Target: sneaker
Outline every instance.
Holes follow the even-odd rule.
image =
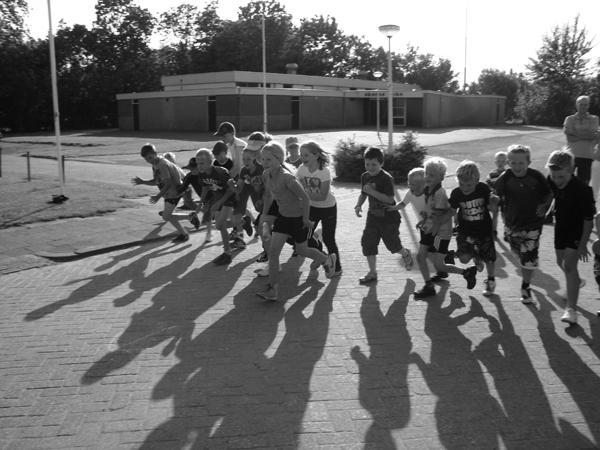
[[[264,250],[257,258],[254,262],[263,263],[268,261],[268,255]]]
[[[191,214],[190,212],[189,219],[190,221],[197,231],[199,229],[200,225],[200,221],[196,212],[192,212]]]
[[[332,278],[335,272],[335,270],[337,255],[333,253],[329,255],[328,254],[326,262],[323,265],[325,272],[327,278]]]
[[[231,263],[232,259],[231,255],[227,253],[223,253],[216,258],[212,261],[215,265],[227,265]]]
[[[252,236],[253,233],[252,222],[249,216],[244,216],[242,220],[243,220],[243,229],[246,233],[248,236]]]
[[[231,244],[231,247],[232,249],[241,250],[246,248],[246,244],[242,238],[237,237]]]
[[[413,293],[415,299],[423,299],[437,295],[434,287],[432,284],[427,283],[422,289]]]
[[[484,282],[484,288],[483,295],[485,296],[489,296],[493,295],[495,290],[496,284],[495,280],[487,279]]]
[[[234,228],[230,233],[228,239],[230,241],[231,241],[235,240],[238,236],[237,230]]]
[[[433,283],[442,281],[444,279],[448,278],[449,274],[446,272],[437,272],[434,276],[430,278],[430,281],[433,282]]]
[[[203,242],[208,243],[212,241],[212,236],[211,232],[207,232],[205,237],[205,241]]]
[[[446,254],[444,258],[444,260],[445,264],[452,265],[456,264],[455,263],[455,254],[454,250],[449,250]]]
[[[378,274],[369,272],[364,276],[359,279],[359,284],[364,285],[377,281],[377,275]]]
[[[477,267],[475,266],[471,266],[463,270],[463,276],[467,282],[467,289],[473,289],[476,283],[476,279]]]
[[[332,276],[333,277],[338,277],[342,275],[342,269],[341,269],[334,271],[334,272]]]
[[[257,295],[262,298],[268,301],[277,301],[278,299],[278,295],[277,291],[274,287],[269,284],[267,287],[267,290],[261,292],[257,292]]]
[[[173,239],[172,238],[172,242],[177,243],[181,243],[185,242],[189,240],[189,235],[187,234],[181,234],[179,235]]]
[[[570,308],[566,308],[560,320],[571,325],[573,325],[577,323],[577,313],[574,309]]]
[[[402,258],[406,270],[411,270],[413,266],[414,262],[411,253],[409,249],[404,248],[400,250],[400,254]]]
[[[532,304],[533,300],[531,296],[531,290],[528,286],[527,288],[521,288],[521,297],[520,299],[523,304],[528,305]]]
[[[268,264],[267,266],[262,269],[261,269],[256,272],[258,277],[268,277],[270,273]],[[281,272],[282,271],[281,264],[279,267],[279,272]]]

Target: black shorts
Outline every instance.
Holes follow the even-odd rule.
[[[493,235],[485,236],[471,236],[460,234],[457,235],[457,256],[460,258],[462,254],[470,258],[476,258],[481,260],[486,263],[494,262],[496,259],[496,253]]]
[[[426,233],[420,230],[420,244],[427,247],[429,253],[434,253],[447,254],[450,241],[450,239],[441,239],[436,235],[430,233]]]
[[[310,232],[309,228],[304,225],[302,217],[285,217],[277,214],[272,231],[275,232],[287,235],[296,243],[302,243],[306,241]]]
[[[177,205],[181,197],[176,197],[178,198],[164,198],[164,202],[167,203],[174,205]]]
[[[570,229],[566,229],[555,228],[554,239],[554,245],[555,249],[559,250],[563,250],[567,248],[578,249],[581,239],[581,230],[577,229],[574,230]]]
[[[278,216],[279,214],[278,205],[276,201],[274,199],[267,213],[267,215],[272,216]]]
[[[392,253],[397,253],[403,248],[401,242],[399,235],[400,215],[396,210],[390,212],[386,212],[384,216],[376,216],[370,213],[367,216],[366,223],[361,240],[362,251],[364,256],[372,256],[378,254],[378,247],[380,240],[383,240],[385,247]]]

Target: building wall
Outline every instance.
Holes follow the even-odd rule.
[[[353,127],[364,126],[366,119],[365,114],[364,107],[363,103],[369,101],[368,99],[350,98],[344,98],[344,120],[342,124],[336,125],[339,127]]]
[[[171,130],[200,131],[206,131],[208,127],[208,117],[207,96],[197,96],[193,97],[180,97],[172,98],[168,101],[172,102],[172,109],[168,111],[173,116],[166,118]]]
[[[242,95],[240,98],[240,113],[239,120],[241,130],[262,130],[263,126],[263,97],[255,95]],[[287,130],[291,128],[291,96],[267,96],[268,129],[273,130]]]
[[[462,126],[492,126],[502,123],[504,115],[505,102],[505,98],[492,96],[458,96],[432,92],[425,92],[423,99],[423,128],[432,128]]]
[[[343,99],[340,97],[330,97],[302,96],[300,99],[300,129],[334,128],[343,126]]]
[[[134,130],[133,119],[133,109],[132,100],[120,100],[117,102],[118,112],[118,126],[120,130],[129,131]]]

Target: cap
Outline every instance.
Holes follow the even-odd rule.
[[[298,138],[295,136],[291,136],[285,139],[285,146],[287,147],[293,145],[298,145]]]
[[[227,133],[235,133],[235,128],[233,124],[229,122],[222,122],[218,127],[217,131],[212,135],[219,136],[223,136]]]
[[[188,165],[184,166],[183,169],[189,170],[193,169],[197,167],[197,162],[195,157],[191,157],[188,163]]]

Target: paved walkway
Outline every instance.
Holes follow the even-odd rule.
[[[600,320],[596,315],[600,298],[589,261],[579,266],[587,283],[580,295],[580,326],[566,328],[559,320],[563,305],[563,278],[554,261],[552,225],[544,227],[540,268],[533,281],[535,307],[526,307],[519,302],[519,275],[504,242],[498,241],[497,296],[483,298],[481,281],[469,292],[462,277],[454,276],[439,286],[439,295],[426,302],[414,300],[410,294],[422,284],[418,271],[405,272],[397,257],[380,250],[378,283],[370,287],[358,286],[357,279],[366,272],[359,241],[364,220],[352,215],[357,189],[350,185],[336,185],[339,208],[338,240],[344,272],[333,281],[309,269],[309,262],[284,251],[282,285],[287,301],[267,305],[254,294],[267,283],[255,275],[260,246],[255,239],[226,267],[217,267],[209,262],[222,251],[218,242],[203,246],[204,231],[194,232],[186,244],[175,245],[169,241],[170,225],[161,226],[156,207],[146,205],[101,217],[71,220],[0,230],[1,275],[0,280],[0,449],[184,449],[263,448],[267,449],[562,448],[597,448],[600,444]],[[415,218],[408,213],[401,224],[402,241],[410,248],[416,249]],[[53,253],[59,264],[34,255]],[[132,245],[143,238],[145,245]]]

